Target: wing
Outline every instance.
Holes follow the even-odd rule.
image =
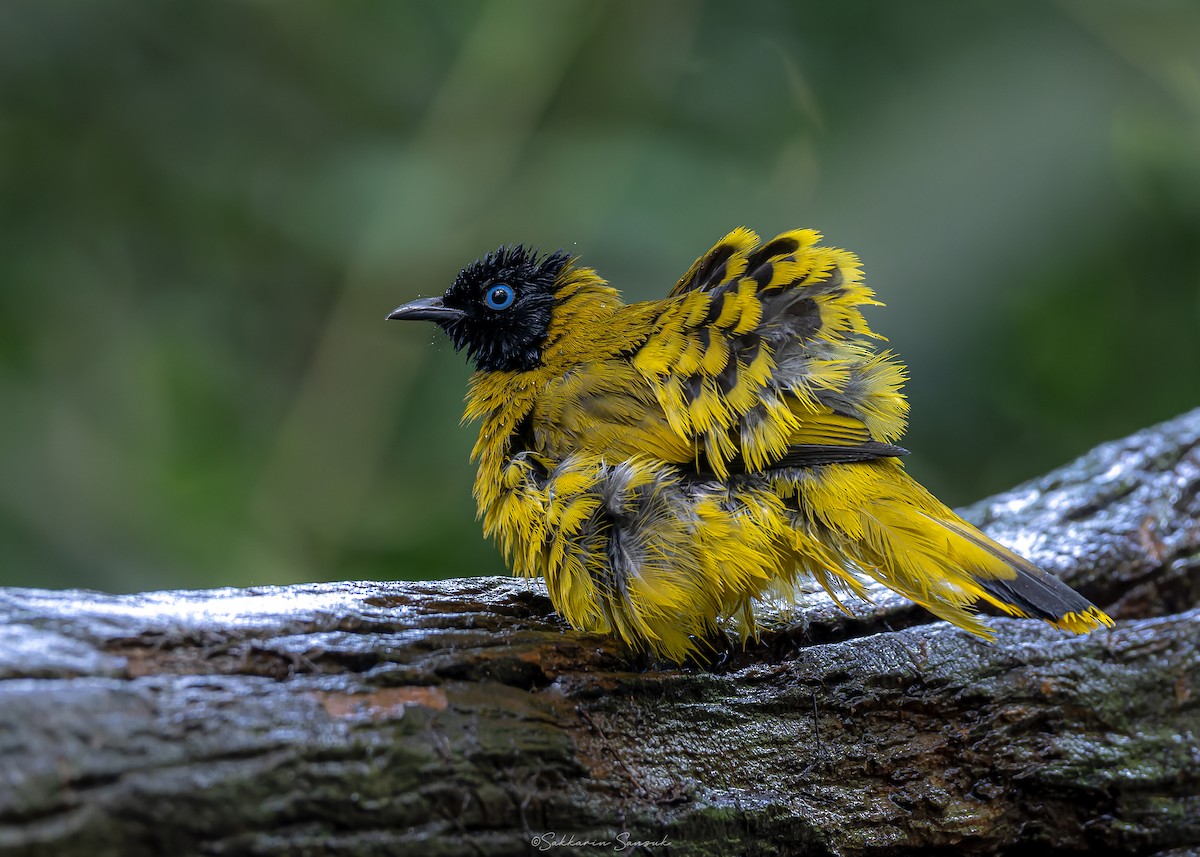
[[[757,234],[737,228],[697,261],[663,301],[657,303],[649,336],[627,360],[639,378],[647,384],[671,434],[686,443],[698,470],[723,477],[729,474],[896,456],[906,451],[892,444],[904,431],[907,404],[900,390],[905,369],[889,352],[877,352],[859,307],[878,303],[863,282],[857,258],[847,251],[817,245],[821,236],[813,230],[789,231],[761,245]]]
[[[549,371],[529,419],[529,447],[558,459],[577,449],[593,450],[611,462],[644,456],[676,463],[700,474],[717,476],[875,459],[905,454],[894,442],[903,433],[907,404],[900,392],[904,368],[889,354],[876,352],[859,306],[877,303],[861,280],[857,258],[845,251],[818,245],[819,235],[809,229],[785,233],[764,244],[750,231],[738,228],[697,261],[664,300],[622,306],[613,318],[602,321],[606,330],[639,331],[636,337],[620,336],[611,348],[593,349],[602,334],[590,327],[584,333],[593,350],[576,368]]]

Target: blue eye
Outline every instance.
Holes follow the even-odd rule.
[[[485,297],[485,303],[491,310],[501,310],[506,309],[514,303],[515,293],[512,287],[506,284],[499,283],[490,287]]]

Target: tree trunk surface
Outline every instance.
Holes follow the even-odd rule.
[[[1143,854],[1200,854],[1200,410],[1093,451],[1060,470],[969,508],[966,516],[1109,610],[1117,627],[1074,638],[1039,622],[998,618],[994,644],[963,633],[882,589],[844,614],[821,592],[771,612],[759,642],[727,652],[713,665],[681,667],[638,660],[607,639],[569,631],[555,614],[541,584],[496,577],[408,583],[364,582],[114,595],[83,591],[0,590],[0,855],[471,855],[559,853],[887,855],[920,849],[952,854],[1048,854],[1094,849]]]

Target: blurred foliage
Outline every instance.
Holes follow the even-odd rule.
[[[911,366],[910,469],[948,502],[963,503],[1017,483],[1108,439],[1197,405],[1200,372],[1200,7],[1193,3],[708,3],[686,2],[85,2],[9,0],[0,18],[0,583],[118,590],[360,577],[417,577],[501,572],[501,560],[479,534],[470,497],[472,428],[456,425],[468,369],[434,331],[385,324],[385,312],[416,295],[440,292],[464,263],[505,241],[571,248],[635,299],[663,294],[698,253],[738,223],[768,234],[803,224],[858,252],[887,307],[870,318]]]

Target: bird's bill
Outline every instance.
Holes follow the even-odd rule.
[[[462,317],[463,311],[445,306],[441,296],[418,299],[398,307],[386,317],[390,320],[418,320],[431,321],[443,324]]]

